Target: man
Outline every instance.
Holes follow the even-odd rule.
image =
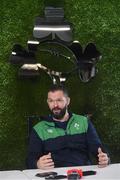
[[[78,166],[85,165],[90,165],[91,163],[90,158],[90,154],[93,154],[97,158],[99,167],[104,167],[108,165],[109,159],[107,153],[105,153],[100,140],[97,134],[95,129],[90,121],[86,117],[72,113],[68,112],[68,107],[70,103],[70,99],[66,90],[61,86],[54,85],[48,92],[47,102],[51,113],[49,116],[43,119],[37,124],[33,128],[30,139],[29,149],[28,156],[28,168],[33,168],[48,169],[56,167]]]

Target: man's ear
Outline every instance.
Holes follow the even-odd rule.
[[[67,97],[67,105],[71,104],[70,103],[70,97]]]

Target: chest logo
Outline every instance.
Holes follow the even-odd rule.
[[[49,133],[53,133],[53,130],[51,129],[47,129],[48,134]]]
[[[77,123],[75,123],[74,126],[77,130],[79,130],[79,126],[81,126]]]

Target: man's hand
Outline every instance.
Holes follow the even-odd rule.
[[[102,150],[99,146],[98,151],[98,159],[99,163],[98,161],[98,167],[102,167],[100,168],[105,167],[109,164],[109,159],[107,154],[102,152]]]
[[[48,155],[43,155],[42,158],[41,156],[37,162],[37,168],[40,169],[49,169],[54,168],[54,163],[51,157],[51,153],[46,154]]]

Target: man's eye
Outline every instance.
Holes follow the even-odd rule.
[[[48,100],[49,103],[53,103],[55,101],[51,100]]]
[[[63,100],[62,99],[58,99],[57,102],[62,102]]]
[[[58,103],[62,103],[64,101],[61,99],[57,99],[59,100],[48,100],[48,103],[53,103],[57,102]]]

